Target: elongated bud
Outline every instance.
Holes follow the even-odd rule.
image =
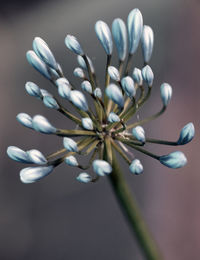
[[[44,62],[49,66],[55,70],[59,69],[57,63],[53,54],[49,48],[47,44],[44,40],[39,37],[35,37],[35,39],[33,41],[33,49],[40,59]]]
[[[53,97],[49,96],[45,96],[43,99],[43,101],[44,105],[50,108],[58,110],[59,108],[59,106],[57,102]]]
[[[169,103],[171,99],[172,95],[172,87],[167,83],[163,83],[160,88],[161,98],[164,106],[166,107]]]
[[[75,90],[72,90],[70,93],[70,99],[73,104],[78,108],[81,110],[86,111],[88,111],[88,106],[87,101],[83,93],[79,91]]]
[[[31,162],[35,163],[36,164],[43,165],[47,163],[47,159],[45,157],[39,150],[33,149],[28,151],[27,150],[27,154]]]
[[[135,96],[136,94],[136,92],[133,79],[129,76],[124,77],[121,81],[121,84],[123,88],[123,89],[127,96],[131,98]]]
[[[58,92],[60,96],[66,99],[69,99],[70,97],[71,85],[70,87],[69,81],[65,78],[60,78],[56,80],[56,84],[58,87]]]
[[[82,89],[90,94],[92,94],[92,87],[90,82],[86,80],[81,83],[81,87]]]
[[[7,154],[11,159],[21,163],[31,163],[31,162],[26,152],[23,150],[15,146],[9,146],[7,149]]]
[[[175,169],[180,168],[186,165],[187,161],[187,159],[184,154],[180,151],[175,151],[177,152],[173,152],[167,155],[164,155],[159,157],[159,161],[164,165],[170,168],[171,168]]]
[[[102,92],[100,88],[96,88],[93,93],[95,97],[100,98],[102,98]]]
[[[129,168],[131,172],[132,173],[136,175],[138,175],[142,173],[143,173],[143,166],[140,161],[139,159],[134,159],[130,165]]]
[[[145,64],[146,63],[148,63],[151,57],[153,49],[154,41],[154,34],[152,28],[150,26],[144,25],[143,30],[141,41],[142,51]]]
[[[40,88],[34,83],[32,82],[28,82],[25,84],[25,88],[27,92],[29,95],[37,98],[41,98],[41,93]]]
[[[96,174],[100,176],[105,176],[111,173],[112,172],[112,168],[110,164],[106,161],[102,160],[94,160],[92,164],[93,165],[93,169]]]
[[[112,26],[112,33],[115,43],[116,46],[119,59],[119,60],[124,61],[126,56],[127,48],[127,33],[126,26],[123,20],[119,18],[117,18],[113,21]]]
[[[82,118],[82,124],[83,128],[89,130],[93,130],[94,129],[92,120],[88,117],[89,118]]]
[[[66,137],[64,137],[63,140],[63,144],[67,151],[72,152],[78,152],[78,148],[77,144],[73,139]]]
[[[118,115],[113,112],[110,112],[109,116],[108,114],[108,121],[111,123],[120,122],[120,119]]]
[[[120,75],[118,69],[117,69],[113,66],[109,66],[108,68],[108,72],[111,78],[112,79],[118,82],[120,81]]]
[[[106,89],[106,94],[108,97],[109,98],[121,108],[125,107],[124,106],[124,100],[121,90],[114,84],[110,84]]]
[[[77,59],[78,63],[82,69],[87,70],[87,66],[83,57],[79,55],[78,54]],[[86,56],[90,67],[92,73],[94,73],[95,72],[93,64],[91,60],[88,56]]]
[[[143,128],[144,127],[138,126],[134,128],[133,127],[132,132],[133,136],[139,141],[143,143],[144,143],[146,139],[145,136],[145,132]]]
[[[141,12],[138,10],[140,9],[134,8],[129,14],[127,20],[128,33],[129,41],[129,53],[132,54],[137,50],[142,33],[143,29],[143,18]]]
[[[51,75],[50,75],[44,62],[40,60],[40,59],[36,54],[34,51],[30,50],[26,53],[26,55],[27,59],[30,65],[31,65],[39,72],[44,76],[49,79],[51,79]]]
[[[65,39],[65,43],[68,49],[69,49],[73,52],[78,55],[83,55],[84,53],[76,37],[75,37],[71,35],[67,35]]]
[[[95,31],[97,36],[107,55],[111,55],[112,53],[113,47],[112,36],[110,30],[108,26],[105,22],[99,20],[99,21],[96,22],[95,27]]]
[[[33,183],[45,177],[51,173],[53,169],[53,166],[41,166],[39,167],[31,167],[25,168],[20,171],[20,179],[23,183],[27,184],[29,183]]]
[[[74,166],[75,167],[79,165],[76,158],[75,157],[71,155],[71,156],[66,157],[65,160],[66,164],[70,166]]]
[[[83,70],[80,68],[75,68],[73,72],[74,76],[77,77],[84,79],[85,79],[85,75]]]
[[[180,133],[179,140],[178,138],[177,144],[179,145],[183,145],[189,143],[194,137],[195,133],[195,129],[193,123],[189,122],[191,123],[189,123],[183,127]]]
[[[142,73],[140,69],[136,68],[134,68],[132,76],[134,80],[134,82],[138,84],[140,87],[143,83]]]
[[[48,120],[44,117],[40,115],[37,115],[33,117],[33,119],[32,124],[33,122],[33,127],[36,131],[46,134],[52,134],[56,132],[57,130],[56,128],[52,126]]]
[[[147,84],[147,85],[151,87],[153,85],[154,75],[152,70],[150,66],[148,65],[146,65],[142,70],[142,75],[143,79]]]
[[[84,172],[82,173],[80,173],[76,178],[77,181],[84,183],[88,183],[92,181],[92,178],[88,173]]]
[[[32,123],[32,119],[28,114],[24,113],[19,113],[16,117],[17,121],[23,125],[24,126],[32,129],[33,128]]]

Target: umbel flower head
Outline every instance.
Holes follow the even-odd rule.
[[[29,167],[22,169],[20,173],[21,181],[25,183],[33,183],[50,174],[59,165],[63,163],[81,170],[77,175],[76,179],[82,183],[94,182],[101,176],[112,174],[112,158],[116,151],[128,163],[131,174],[140,175],[144,169],[141,161],[137,158],[133,158],[133,153],[128,149],[134,149],[151,157],[167,167],[175,169],[182,167],[188,162],[185,156],[181,151],[173,151],[166,155],[155,155],[144,148],[146,143],[154,143],[174,146],[183,145],[191,141],[195,133],[194,125],[190,122],[183,127],[176,141],[169,141],[153,139],[148,137],[148,129],[142,128],[146,123],[157,118],[166,111],[172,97],[172,87],[167,83],[162,83],[160,89],[162,107],[158,112],[144,119],[129,123],[150,97],[153,86],[154,75],[149,63],[153,52],[154,34],[151,27],[143,24],[143,18],[141,13],[138,9],[134,9],[128,14],[127,24],[120,18],[114,19],[111,30],[105,22],[97,21],[95,25],[95,31],[98,39],[104,50],[107,57],[105,68],[105,83],[102,87],[96,78],[95,67],[76,37],[68,34],[65,39],[66,47],[76,55],[79,67],[74,69],[74,76],[80,78],[80,86],[76,86],[66,78],[62,69],[46,42],[37,36],[33,41],[33,49],[27,52],[27,61],[48,80],[57,90],[61,100],[32,82],[26,82],[25,89],[29,95],[38,99],[47,107],[63,114],[65,120],[71,120],[77,124],[76,129],[60,129],[54,126],[48,119],[41,115],[31,116],[25,113],[19,113],[16,120],[24,126],[40,133],[57,136],[63,138],[63,146],[60,150],[46,156],[36,149],[25,151],[15,146],[9,146],[7,150],[8,156],[15,161],[29,165]],[[141,43],[144,66],[132,68],[132,58]],[[116,48],[119,64],[112,64],[112,58],[114,43]],[[64,107],[67,101],[75,108],[79,116],[75,115]],[[87,165],[81,165],[77,156],[90,156]],[[85,172],[91,165],[94,172],[93,176]],[[94,104],[93,109],[89,105],[89,98]]]

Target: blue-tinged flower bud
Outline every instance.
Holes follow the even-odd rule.
[[[78,67],[74,69],[73,73],[75,77],[79,77],[80,78],[85,79],[85,75],[83,70],[80,68]]]
[[[110,84],[106,89],[106,94],[108,97],[109,98],[121,108],[123,108],[124,104],[124,100],[121,90],[114,84]]]
[[[51,79],[51,75],[50,75],[44,62],[40,60],[40,59],[36,54],[34,51],[30,50],[26,53],[26,55],[27,59],[30,65],[31,65],[39,72],[44,76],[49,79]]]
[[[147,63],[148,63],[151,57],[153,49],[154,41],[154,34],[152,28],[150,26],[144,25],[143,30],[141,41],[142,51],[144,59],[144,62]]]
[[[161,98],[164,106],[166,107],[169,103],[171,99],[172,95],[172,87],[167,83],[163,83],[160,88]]]
[[[109,66],[108,68],[108,72],[111,78],[112,79],[118,82],[120,81],[120,75],[118,69],[117,69],[113,66]]]
[[[70,166],[74,166],[75,167],[79,165],[76,158],[75,157],[71,155],[71,156],[66,157],[65,160],[66,164]]]
[[[70,85],[69,81],[65,78],[63,77],[58,79],[55,81],[55,82],[57,86],[58,88],[58,86],[63,84]]]
[[[140,87],[143,83],[142,73],[140,69],[136,68],[134,68],[132,76],[134,80],[134,82],[138,84]]]
[[[26,152],[19,148],[15,146],[9,146],[7,149],[7,154],[11,159],[21,163],[31,163],[31,162]]]
[[[92,181],[92,177],[87,173],[83,172],[84,173],[80,173],[77,177],[76,180],[78,180],[80,182],[84,183],[88,183]]]
[[[78,148],[77,144],[73,139],[66,137],[64,137],[63,140],[63,144],[67,151],[72,152],[78,152]]]
[[[67,47],[68,48],[73,52],[78,55],[83,55],[84,53],[76,37],[75,37],[71,35],[67,35],[65,39],[65,43]]]
[[[25,84],[25,88],[27,92],[29,95],[37,98],[41,98],[41,93],[40,88],[34,83],[32,82],[28,82]]]
[[[133,79],[129,76],[124,77],[121,81],[121,84],[123,89],[127,96],[131,98],[135,96],[136,94],[136,92]]]
[[[86,80],[81,83],[81,87],[82,89],[90,94],[92,94],[92,87],[90,82]]]
[[[96,174],[100,176],[105,176],[111,173],[112,172],[112,168],[110,164],[106,161],[102,160],[94,160],[92,164],[93,165],[93,169]]]
[[[145,65],[147,66],[143,67],[142,72],[142,76],[144,81],[146,82],[148,86],[152,86],[153,85],[154,75],[152,70],[150,66],[149,65]]]
[[[85,70],[87,70],[87,66],[83,57],[79,55],[78,54],[77,59],[78,63],[81,67],[82,68]],[[95,72],[93,64],[91,60],[88,56],[86,56],[89,64],[90,66],[91,72],[94,73]]]
[[[142,33],[143,29],[143,18],[141,12],[138,10],[140,9],[134,8],[129,14],[127,20],[128,33],[129,41],[129,53],[132,54],[137,50]]]
[[[139,141],[143,143],[144,143],[146,139],[145,136],[145,132],[143,128],[144,127],[138,126],[134,128],[133,127],[132,132],[133,136]]]
[[[179,140],[178,138],[177,144],[179,145],[183,145],[189,143],[194,137],[195,133],[195,129],[193,123],[189,122],[191,123],[189,123],[183,127],[180,133]]]
[[[50,108],[58,110],[59,108],[59,106],[57,102],[53,97],[49,96],[45,96],[43,99],[43,101],[44,105]]]
[[[32,120],[33,127],[36,131],[46,134],[52,134],[56,132],[57,130],[56,128],[52,126],[48,120],[44,117],[40,115],[37,115],[33,117],[33,122]]]
[[[52,166],[41,166],[39,167],[31,167],[25,168],[20,171],[20,180],[24,183],[28,184],[29,183],[33,183],[45,177],[51,173],[54,167]]]
[[[110,112],[108,116],[108,121],[111,123],[120,122],[120,119],[118,115],[113,112]]]
[[[65,78],[60,78],[56,80],[56,84],[58,87],[58,92],[60,96],[66,99],[69,99],[70,95],[71,87],[69,81]]]
[[[104,49],[108,56],[112,54],[113,47],[112,36],[110,30],[108,26],[105,22],[99,20],[99,21],[96,22],[95,27],[95,31],[98,38]]]
[[[95,97],[100,98],[102,98],[102,92],[100,88],[96,88],[93,93]]]
[[[17,121],[23,125],[24,126],[32,129],[33,128],[32,123],[32,119],[28,114],[24,113],[19,113],[16,117]]]
[[[131,172],[132,173],[136,175],[138,175],[142,173],[143,173],[143,166],[140,161],[139,159],[134,159],[130,165],[129,168]]]
[[[73,104],[78,108],[81,110],[86,111],[88,111],[89,108],[88,107],[87,101],[83,93],[79,91],[75,90],[71,90],[73,91],[70,91],[70,99]]]
[[[164,155],[159,157],[159,161],[164,165],[170,168],[171,168],[175,169],[180,168],[186,165],[187,161],[187,159],[184,154],[180,151],[175,151],[177,152],[173,152],[167,155]]]
[[[35,39],[33,41],[33,49],[40,59],[44,62],[49,66],[55,70],[59,69],[57,63],[53,54],[49,48],[47,44],[44,40],[39,37],[35,37]]]
[[[39,150],[33,149],[28,151],[27,150],[27,154],[28,156],[30,161],[36,164],[43,165],[47,163],[47,159],[45,157]]]
[[[89,118],[82,118],[82,124],[83,128],[89,130],[93,130],[94,129],[93,125],[93,121],[88,117]]]
[[[43,99],[46,95],[47,96],[53,97],[53,95],[46,90],[44,89],[40,89]]]
[[[123,20],[119,18],[117,18],[113,21],[112,26],[112,32],[113,36],[116,46],[119,59],[119,60],[124,61],[126,56],[127,48],[127,33],[126,26]]]

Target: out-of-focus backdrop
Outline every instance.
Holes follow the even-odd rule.
[[[113,19],[121,16],[125,21],[129,12],[134,8],[139,8],[143,14],[145,24],[149,24],[155,32],[155,46],[151,62],[155,77],[152,97],[139,114],[141,118],[158,111],[161,106],[159,86],[165,81],[173,86],[173,97],[170,106],[162,117],[145,126],[145,130],[148,136],[160,139],[176,140],[182,127],[191,120],[196,128],[196,136],[192,143],[179,148],[187,155],[188,163],[183,169],[173,170],[167,168],[150,158],[137,154],[143,163],[145,170],[143,176],[132,176],[128,170],[128,166],[121,162],[128,182],[139,203],[144,217],[157,241],[166,260],[198,260],[200,252],[200,216],[199,129],[200,89],[199,82],[200,40],[199,25],[200,2],[196,0],[166,0],[101,0],[31,1],[1,0],[0,12],[0,116],[1,120],[0,141],[1,168],[0,177],[0,260],[38,260],[91,259],[100,260],[104,259],[127,260],[131,259],[142,260],[142,256],[118,207],[107,179],[102,177],[98,183],[85,185],[74,180],[79,170],[62,165],[48,177],[37,183],[26,185],[20,182],[18,173],[23,166],[10,160],[6,155],[6,146],[15,145],[27,150],[32,148],[39,149],[46,155],[63,145],[61,139],[40,134],[22,127],[15,118],[19,112],[25,112],[31,115],[40,114],[44,115],[57,127],[72,128],[68,120],[46,108],[39,101],[25,94],[24,85],[26,81],[33,81],[41,87],[51,91],[52,86],[27,63],[25,55],[26,51],[31,48],[33,38],[38,35],[47,41],[68,78],[74,80],[72,73],[76,65],[76,57],[65,48],[64,39],[67,33],[77,36],[85,50],[92,59],[97,69],[97,74],[101,77],[104,71],[105,61],[104,52],[97,39],[94,30],[94,23],[100,19],[111,25]],[[166,154],[175,149],[161,146],[152,145],[152,150],[157,154]],[[141,51],[139,50],[134,61],[134,66],[142,67]],[[75,80],[77,85],[81,81]]]

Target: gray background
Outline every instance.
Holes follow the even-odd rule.
[[[172,140],[177,139],[181,128],[192,120],[196,128],[196,137],[192,143],[180,148],[188,158],[187,166],[179,170],[170,170],[152,159],[138,154],[146,169],[142,176],[131,176],[126,165],[121,162],[127,180],[140,205],[142,212],[166,259],[177,260],[199,259],[200,227],[200,209],[199,205],[200,189],[199,160],[199,67],[200,53],[199,48],[200,36],[199,32],[200,22],[199,18],[200,8],[199,1],[191,0],[164,1],[160,0],[138,1],[120,0],[49,1],[1,1],[0,22],[0,79],[1,93],[0,98],[1,128],[0,149],[1,159],[0,182],[0,260],[73,259],[114,259],[118,260],[143,259],[139,250],[118,207],[107,179],[103,177],[97,184],[84,185],[75,181],[78,170],[63,165],[58,168],[47,178],[35,184],[25,185],[20,182],[18,173],[23,166],[12,161],[6,155],[6,148],[10,145],[15,145],[27,150],[33,148],[41,150],[45,154],[51,153],[62,145],[61,139],[29,131],[16,122],[15,117],[20,112],[26,112],[32,115],[41,114],[47,117],[56,127],[73,128],[67,120],[55,112],[46,108],[36,100],[25,93],[24,85],[27,80],[34,81],[41,87],[51,90],[51,85],[28,64],[25,57],[26,50],[31,49],[32,39],[38,35],[46,40],[69,78],[80,85],[80,82],[72,77],[72,72],[76,65],[76,57],[65,48],[64,39],[67,33],[76,35],[94,62],[100,77],[104,74],[105,55],[95,35],[94,25],[97,20],[101,19],[111,25],[113,18],[120,17],[125,20],[132,9],[138,7],[143,14],[145,24],[152,26],[155,34],[155,46],[151,64],[155,74],[154,90],[151,98],[139,115],[142,118],[159,110],[161,105],[159,87],[162,82],[169,82],[173,87],[173,98],[167,112],[160,118],[145,127],[147,135],[156,138]],[[157,154],[166,154],[174,149],[153,145],[149,148]],[[142,63],[139,50],[134,65],[141,67]]]

